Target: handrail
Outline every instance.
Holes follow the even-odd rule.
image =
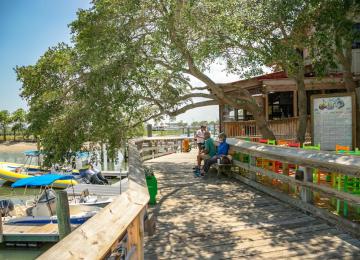
[[[269,145],[245,141],[232,138],[228,138],[227,143],[233,146],[235,150],[237,150],[255,156],[284,162],[291,163],[313,168],[317,168],[322,170],[336,172],[355,177],[360,177],[360,156],[339,155],[334,153],[322,151],[316,151]]]
[[[162,142],[165,140],[177,142],[181,141],[185,138],[171,137],[159,138],[143,138],[129,141],[129,187],[125,192],[115,198],[114,201],[107,206],[85,223],[79,227],[55,245],[38,257],[39,260],[56,259],[102,259],[110,255],[127,233],[127,251],[132,253],[127,257],[130,259],[143,259],[143,244],[144,226],[143,222],[145,213],[149,199],[149,195],[146,183],[142,157],[139,151],[145,142]]]
[[[247,184],[257,189],[259,189],[295,206],[312,213],[336,225],[338,225],[357,236],[359,235],[360,229],[360,225],[356,223],[336,215],[324,209],[318,208],[312,204],[312,191],[321,192],[341,200],[347,201],[355,206],[360,207],[360,196],[349,193],[326,186],[317,184],[312,182],[313,173],[312,169],[319,169],[328,172],[335,173],[351,177],[360,178],[360,157],[345,155],[339,155],[332,152],[322,151],[314,151],[295,148],[283,147],[251,142],[232,138],[228,138],[226,143],[230,144],[231,150],[246,154],[250,156],[247,164],[234,159],[234,164],[242,169],[244,174],[233,174],[234,177]],[[257,166],[256,161],[257,158],[266,159],[280,162],[284,164],[292,164],[301,166],[304,171],[304,180],[298,180],[284,173],[277,173],[267,169]],[[300,195],[301,199],[296,199],[276,190],[264,185],[256,180],[257,174],[279,180],[283,183],[288,184],[294,184],[300,187],[301,191]]]
[[[269,127],[277,138],[285,139],[292,138],[290,139],[296,138],[296,134],[299,122],[299,117],[290,117],[292,118],[287,118],[271,120],[268,121],[268,125]],[[260,133],[255,121],[253,120],[246,121],[224,121],[225,133],[230,137],[245,135],[259,135]],[[306,137],[310,137],[311,121],[309,116],[307,120],[308,122],[306,132]]]

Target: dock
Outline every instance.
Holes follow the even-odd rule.
[[[101,171],[102,175],[105,177],[121,178],[122,179],[127,177],[128,175],[128,171]]]
[[[35,225],[37,226],[31,225],[11,225],[3,224],[3,242],[8,243],[18,243],[41,242],[57,242],[59,239],[58,229],[57,224],[53,224]]]
[[[225,259],[250,259],[315,258],[331,259],[336,258],[345,258],[354,259],[360,256],[360,241],[330,225],[321,219],[303,212],[275,198],[265,194],[231,178],[226,177],[216,178],[216,174],[203,178],[194,178],[192,171],[196,156],[195,152],[189,153],[177,153],[150,160],[145,163],[156,171],[159,188],[158,204],[152,210],[156,219],[156,233],[151,237],[146,237],[144,249],[145,253],[144,259]]]
[[[69,196],[70,196],[75,193],[75,195],[80,195],[84,190],[88,190],[90,195],[109,196],[114,196],[118,195],[122,192],[126,191],[128,187],[128,180],[129,179],[125,178],[111,185],[106,185],[86,184],[79,184],[72,187],[68,187],[66,190]],[[121,189],[120,186],[120,182],[121,184]]]

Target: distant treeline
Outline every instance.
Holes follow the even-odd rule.
[[[34,141],[35,139],[28,130],[27,117],[26,110],[20,108],[11,113],[7,110],[0,110],[0,129],[2,134],[0,137],[0,141],[10,141],[8,140],[17,141]]]

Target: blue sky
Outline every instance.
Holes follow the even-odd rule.
[[[65,42],[70,43],[70,31],[67,25],[76,18],[76,13],[79,8],[86,9],[90,7],[90,0],[0,0],[0,110],[6,109],[10,111],[13,111],[20,107],[26,108],[26,104],[19,96],[21,86],[20,82],[16,82],[16,75],[13,69],[16,65],[27,65],[34,64],[41,55],[46,51],[48,47],[56,45],[59,42]]]

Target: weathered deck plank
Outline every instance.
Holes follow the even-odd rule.
[[[147,165],[155,169],[159,188],[158,205],[152,209],[157,218],[157,229],[155,235],[146,239],[145,244],[145,259],[185,259],[190,258],[201,259],[205,258],[218,259],[240,259],[244,258],[261,259],[301,258],[348,259],[360,257],[359,241],[327,224],[323,221],[315,217],[309,216],[290,206],[232,179],[224,178],[193,178],[192,168],[195,162],[195,152],[184,154],[174,154],[147,161]]]

